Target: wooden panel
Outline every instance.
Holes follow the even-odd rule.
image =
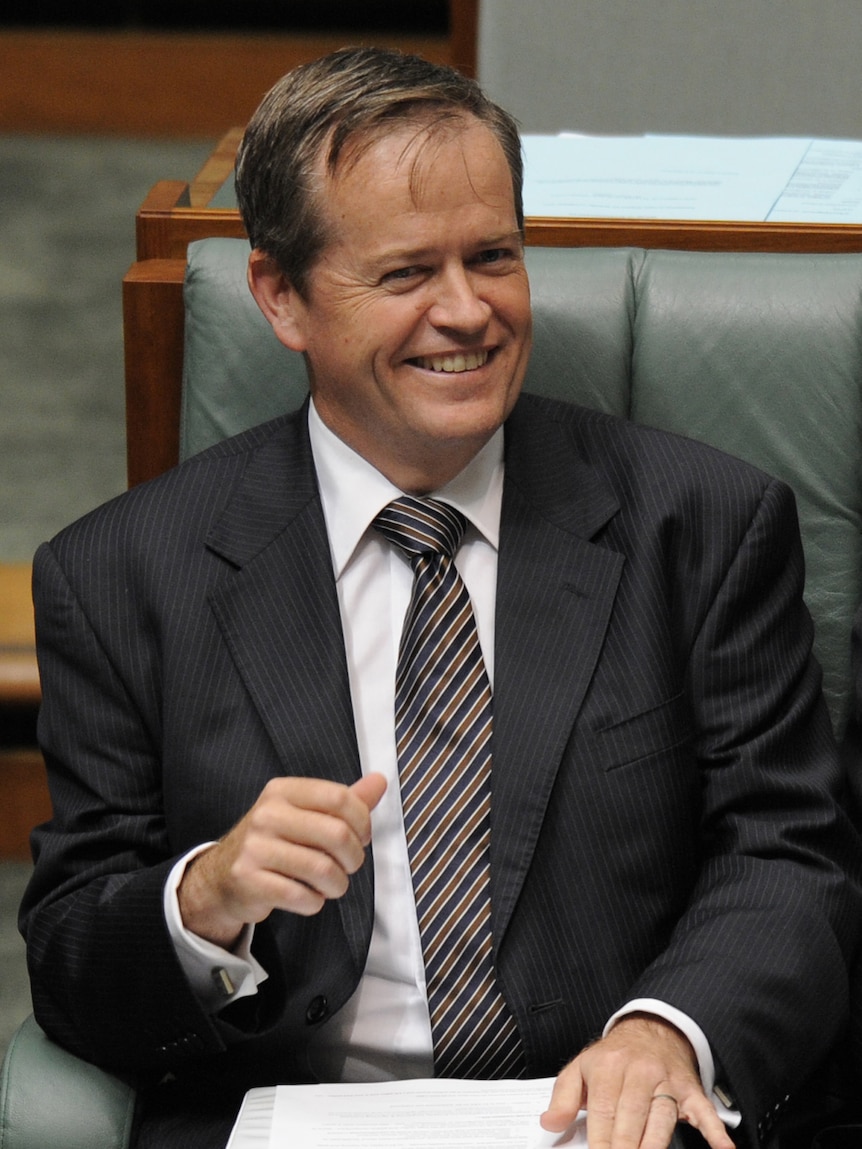
[[[477,73],[478,35],[478,18],[479,0],[450,0],[450,37],[452,64],[466,75],[475,78]]]
[[[621,219],[567,219],[528,217],[526,221],[526,243],[533,246],[585,247],[631,246],[674,250],[837,253],[862,251],[862,225],[714,221],[676,221]],[[189,242],[210,236],[245,238],[245,232],[236,210],[169,206],[171,196],[175,205],[188,202],[190,186],[177,181],[157,184],[142,206],[137,218],[138,256],[143,259],[164,258],[184,258]]]
[[[244,130],[239,126],[230,129],[222,136],[215,148],[189,186],[189,207],[194,208],[206,207],[212,198],[232,174],[236,155]]]
[[[125,339],[126,413],[128,481],[130,486],[162,473],[178,461],[184,322],[182,287],[186,260],[173,260],[150,260],[134,264],[123,280],[123,315]]]
[[[676,221],[609,219],[564,219],[531,217],[526,220],[526,242],[535,246],[600,246],[604,247],[631,246],[672,250],[837,253],[862,251],[862,226],[721,221]]]
[[[42,756],[36,749],[30,750],[0,751],[0,789],[3,795],[3,816],[0,820],[0,859],[30,859],[29,835],[34,826],[49,819],[52,811]]]
[[[344,46],[344,34],[242,35],[199,33],[165,33],[4,30],[0,35],[0,131],[117,133],[137,136],[218,137],[227,125],[246,122],[269,87],[292,67]],[[350,42],[403,48],[437,62],[450,62],[448,37],[376,34],[350,34]]]
[[[37,705],[41,697],[38,671],[35,653],[35,637],[31,591],[31,564],[0,564],[0,704]]]
[[[192,241],[213,236],[242,238],[246,235],[236,209],[210,209],[190,206],[190,185],[179,181],[159,181],[146,197],[136,217],[136,234],[137,256],[139,260],[178,259],[185,260],[188,244]]]

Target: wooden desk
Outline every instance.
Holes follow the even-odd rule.
[[[42,756],[34,746],[17,744],[31,741],[30,726],[41,698],[40,685],[36,659],[30,564],[0,564],[0,790],[3,806],[3,816],[0,820],[0,859],[27,859],[29,855],[29,834],[34,825],[51,817],[51,808]]]
[[[0,705],[37,706],[41,697],[39,679],[35,655],[35,634],[31,593],[31,564],[17,563],[13,564],[0,564]]]
[[[669,221],[665,220],[531,217],[526,220],[526,238],[529,246],[634,246],[682,250],[697,250],[842,253],[862,251],[862,225],[717,221]],[[162,259],[184,259],[188,242],[211,236],[244,237],[245,233],[236,208],[210,207],[213,197],[231,176],[235,154],[243,129],[229,129],[193,181],[161,181],[154,186],[142,204],[136,220],[137,260]]]
[[[230,177],[241,128],[228,130],[195,178],[189,182],[165,181],[156,184],[143,202],[136,219],[137,259],[123,282],[126,367],[128,472],[130,486],[164,470],[177,462],[183,346],[182,287],[188,243],[212,236],[244,238],[245,234],[236,208],[212,207],[213,197]],[[625,246],[705,251],[815,252],[834,253],[862,251],[862,225],[659,220],[530,218],[526,222],[527,244],[539,246]]]

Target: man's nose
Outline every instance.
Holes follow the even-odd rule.
[[[468,270],[462,266],[447,269],[439,275],[434,286],[435,294],[428,318],[435,327],[453,329],[466,332],[478,332],[487,325],[492,313],[491,305],[483,299]]]

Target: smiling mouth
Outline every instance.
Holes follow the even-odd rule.
[[[470,353],[458,353],[435,356],[418,357],[411,362],[424,369],[436,372],[451,373],[458,373],[478,369],[486,364],[490,356],[490,352],[486,350],[480,352]]]

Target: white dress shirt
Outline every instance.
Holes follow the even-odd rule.
[[[379,772],[387,778],[387,791],[372,814],[375,902],[373,931],[365,971],[351,1000],[318,1030],[310,1052],[312,1066],[324,1081],[362,1081],[433,1076],[433,1058],[424,969],[401,807],[394,728],[394,685],[399,641],[414,577],[408,559],[370,526],[380,509],[403,493],[324,425],[311,404],[309,431],[335,575],[362,773]],[[470,594],[489,679],[493,687],[496,580],[503,479],[503,432],[502,427],[457,478],[433,494],[464,513],[468,525],[455,562]],[[266,975],[250,953],[251,928],[231,954],[191,934],[181,925],[176,890],[187,862],[209,842],[179,861],[166,886],[165,911],[179,957],[201,1000],[214,1012],[231,1000],[253,993]],[[608,1029],[623,1013],[641,1009],[667,1018],[686,1034],[696,1051],[706,1092],[713,1093],[714,1064],[703,1032],[691,1019],[664,1003],[650,999],[631,1002],[608,1022]],[[213,968],[224,969],[236,991],[229,999],[213,977]],[[712,1095],[721,1116],[731,1124],[739,1120]]]

